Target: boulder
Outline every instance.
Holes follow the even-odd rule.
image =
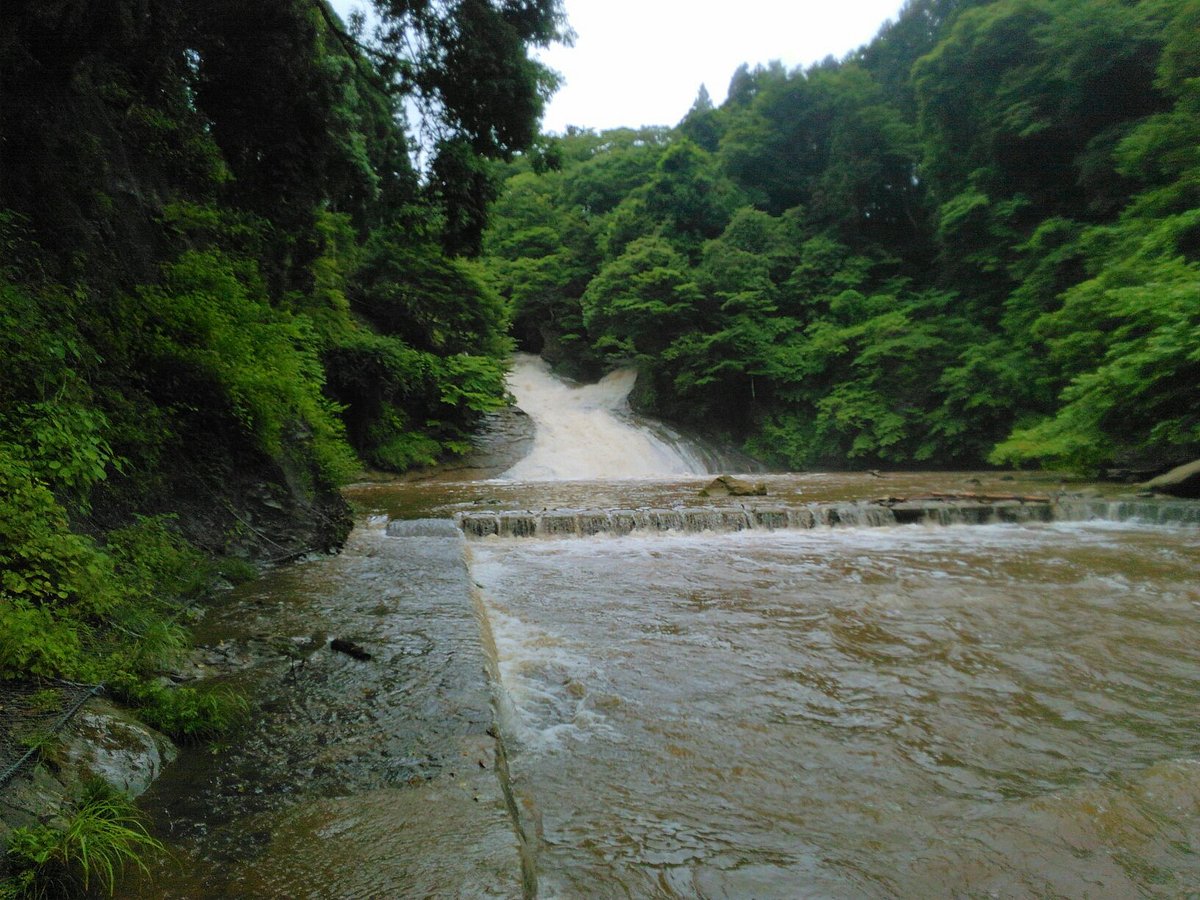
[[[178,751],[169,739],[145,725],[132,716],[102,701],[91,700],[74,718],[62,735],[62,767],[72,770],[81,781],[90,777],[100,778],[114,788],[136,796],[144,792],[161,772],[162,768],[176,757]]]
[[[1157,492],[1185,498],[1200,498],[1200,459],[1177,467],[1143,484],[1143,488]]]
[[[699,492],[701,497],[752,496],[766,496],[767,492],[765,482],[750,482],[727,475],[721,475]]]

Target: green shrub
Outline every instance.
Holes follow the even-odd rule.
[[[322,393],[324,374],[318,355],[319,341],[308,317],[274,309],[269,303],[258,267],[215,251],[191,251],[164,268],[164,284],[141,288],[130,311],[141,323],[140,330],[146,334],[144,369],[179,372],[189,383],[198,382],[209,389],[196,393],[212,395],[213,386],[225,409],[202,411],[226,421],[231,418],[264,454],[278,458],[288,444],[306,444],[318,475],[329,487],[344,482],[356,469],[356,461],[345,440],[337,409]],[[193,389],[179,384],[176,391],[193,393]]]
[[[79,677],[78,664],[83,655],[80,628],[78,624],[56,616],[51,610],[33,605],[27,600],[0,597],[0,661],[0,677],[9,678],[61,675]]]
[[[370,462],[386,470],[403,471],[414,467],[433,465],[442,451],[442,445],[430,435],[411,429],[400,411],[394,408],[387,411],[371,425],[368,433],[369,443],[364,450]]]
[[[33,467],[4,444],[0,444],[0,635],[0,677],[55,676],[84,679],[96,673],[82,647],[83,635],[99,620],[111,614],[121,601],[120,585],[111,560],[90,539],[70,532],[65,511],[44,483],[35,476]]]
[[[123,675],[110,686],[115,695],[135,706],[142,720],[176,740],[185,743],[197,743],[226,734],[247,714],[248,704],[244,697],[230,689],[169,686],[160,681],[146,681]]]
[[[16,874],[0,887],[0,898],[65,898],[83,896],[96,889],[113,896],[119,878],[128,865],[145,870],[144,856],[149,853],[164,850],[163,844],[148,833],[139,812],[128,797],[98,780],[85,783],[81,796],[62,825],[45,824],[13,830],[6,849],[9,862]]]
[[[105,478],[109,466],[120,466],[107,439],[109,423],[103,412],[96,408],[87,375],[100,363],[97,355],[78,330],[80,297],[56,285],[33,286],[14,282],[0,268],[0,443],[26,462],[35,476],[78,501],[85,501],[88,489]]]
[[[429,464],[446,455],[463,451],[470,432],[482,414],[502,407],[505,402],[505,362],[498,358],[465,354],[438,355],[410,347],[400,339],[360,329],[345,336],[327,350],[324,357],[331,376],[330,388],[343,406],[350,436],[361,456],[371,465],[398,471]]]
[[[106,550],[114,558],[117,570],[128,589],[145,597],[163,596],[189,597],[200,593],[210,580],[211,568],[204,556],[187,542],[172,526],[176,517],[171,514],[151,517],[137,516],[133,525],[110,532],[105,539]]]
[[[47,487],[34,476],[32,467],[0,446],[0,635],[0,677],[56,676],[85,681],[102,680],[115,669],[150,675],[176,659],[187,638],[175,619],[180,608],[175,598],[198,592],[211,576],[200,555],[168,527],[169,518],[141,518],[133,525],[110,533],[106,548],[70,530],[65,511]]]
[[[235,585],[242,584],[253,580],[258,577],[259,571],[254,564],[246,560],[234,557],[222,557],[214,562],[215,571],[217,575]]]

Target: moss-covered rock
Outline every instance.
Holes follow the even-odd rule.
[[[141,795],[161,772],[162,768],[174,760],[178,751],[172,742],[128,713],[104,701],[93,699],[76,715],[63,734],[60,747],[55,754],[63,780],[82,782],[92,778],[99,778],[115,789],[135,797]]]

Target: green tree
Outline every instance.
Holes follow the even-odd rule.
[[[634,240],[620,257],[604,266],[589,285],[582,299],[584,324],[599,350],[617,359],[658,356],[670,343],[671,339],[696,319],[699,290],[690,278],[686,259],[662,238],[651,237]]]

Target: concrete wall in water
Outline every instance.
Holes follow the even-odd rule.
[[[498,537],[585,537],[601,533],[619,535],[634,532],[665,532],[688,533],[843,527],[875,527],[912,524],[945,525],[1100,520],[1124,521],[1139,520],[1156,524],[1200,524],[1200,503],[1184,501],[1063,499],[1039,501],[1003,500],[993,502],[955,501],[925,501],[810,504],[794,507],[758,505],[687,507],[668,509],[515,511],[459,514],[455,520],[467,538]]]

